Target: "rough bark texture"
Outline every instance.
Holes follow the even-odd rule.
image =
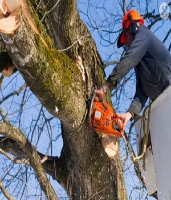
[[[43,164],[44,169],[48,173],[64,187],[70,198],[74,200],[86,199],[98,199],[113,200],[118,199],[122,200],[127,199],[125,190],[121,163],[118,155],[114,160],[110,160],[107,156],[102,147],[100,137],[89,129],[87,124],[88,102],[90,95],[92,86],[100,86],[104,79],[104,74],[101,59],[97,51],[95,44],[86,27],[80,19],[78,13],[75,0],[61,0],[57,6],[46,16],[45,21],[46,32],[39,19],[33,7],[34,3],[27,1],[20,0],[23,11],[22,15],[23,21],[19,29],[12,35],[1,34],[1,39],[12,59],[28,85],[32,91],[51,114],[60,119],[62,123],[62,132],[64,143],[60,158],[52,158]],[[20,142],[14,138],[1,142],[1,148],[9,147],[3,143],[6,142],[13,147],[13,154],[18,155],[17,144],[22,150],[23,154],[30,159],[31,166],[34,168],[35,172],[43,191],[48,197],[48,192],[43,183],[41,184],[46,178],[41,170],[40,159],[33,146],[27,141],[30,148],[33,148],[34,155],[27,152],[27,146],[23,145],[25,138],[23,137]],[[56,1],[51,0],[46,9],[49,10],[55,5]],[[4,135],[8,136],[7,130],[3,129],[4,124],[0,124],[0,130]],[[61,52],[55,50],[68,49],[67,51]],[[82,64],[75,64],[82,58]],[[55,106],[60,110],[57,114],[55,111]],[[79,41],[69,48],[75,41]],[[48,34],[53,38],[49,38]],[[40,169],[36,168],[40,165]]]

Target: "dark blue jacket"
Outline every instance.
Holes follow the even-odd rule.
[[[149,30],[145,26],[141,26],[137,32],[128,50],[125,54],[121,59],[119,64],[115,67],[113,71],[107,80],[107,85],[108,83],[110,89],[114,89],[119,81],[133,68],[135,69],[136,77],[136,90],[135,95],[131,104],[128,111],[137,115],[140,113],[146,102],[148,97],[153,100],[160,95],[163,90],[168,86],[171,85],[171,55],[163,43]]]

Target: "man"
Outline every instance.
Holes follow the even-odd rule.
[[[124,16],[122,20],[122,31],[119,37],[117,44],[118,48],[125,45],[128,49],[125,54],[121,59],[119,64],[117,64],[113,71],[108,78],[105,84],[101,88],[100,90],[96,90],[95,92],[99,99],[103,98],[105,93],[110,89],[111,90],[115,89],[120,80],[133,68],[134,68],[136,75],[136,91],[132,102],[129,108],[126,113],[122,114],[117,113],[118,119],[116,121],[116,125],[123,133],[126,125],[129,120],[139,114],[143,108],[148,98],[153,100],[157,98],[162,92],[166,88],[171,84],[171,56],[169,52],[162,42],[151,32],[144,25],[144,21],[138,12],[134,10],[129,10]]]

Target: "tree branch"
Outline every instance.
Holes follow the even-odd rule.
[[[1,149],[0,148],[0,153],[4,155],[5,156],[15,164],[23,164],[30,165],[30,164],[29,160],[22,159],[18,159],[16,158],[18,157],[14,158],[8,154],[8,153]]]
[[[163,38],[163,43],[165,43],[165,42],[168,38],[171,32],[171,28],[167,33],[164,39]]]
[[[12,96],[15,95],[19,95],[24,88],[26,88],[26,84],[23,84],[19,89],[9,94],[3,98],[0,102],[1,105],[5,100],[6,100]]]
[[[104,68],[107,68],[105,67],[112,65],[117,64],[121,61],[115,60],[104,64]]]
[[[37,151],[37,153],[40,157],[41,160],[40,161],[42,164],[43,168],[46,172],[46,173],[50,175],[62,185],[64,185],[66,184],[64,180],[66,179],[61,175],[67,176],[68,172],[65,168],[64,159],[65,161],[64,149],[61,154],[60,158],[59,158],[55,156],[48,156],[41,153]],[[29,158],[24,151],[20,147],[17,143],[17,142],[9,138],[4,137],[0,137],[0,148],[5,152],[7,152],[17,157],[17,162],[14,163],[16,164],[20,164],[19,162],[23,163],[21,164],[26,164],[30,165],[30,160]],[[12,158],[11,158],[9,158],[12,162],[16,160]],[[26,161],[28,162],[23,162]]]
[[[34,146],[30,143],[22,132],[18,129],[10,124],[9,122],[5,121],[3,124],[1,121],[0,126],[0,132],[7,137],[8,137],[15,141],[23,151],[29,159],[30,163],[34,170],[37,178],[42,189],[46,195],[48,199],[52,200],[56,200],[58,199],[54,190],[47,178],[47,177],[43,169],[40,158]],[[2,117],[5,119],[5,116]],[[2,113],[1,111],[1,115],[3,115]]]
[[[11,194],[8,193],[3,184],[1,180],[0,182],[0,188],[5,197],[9,200],[14,200],[14,199]]]

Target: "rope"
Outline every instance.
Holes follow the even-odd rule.
[[[141,169],[140,171],[139,165],[137,161],[143,157],[143,169],[145,169],[145,155],[144,157],[147,147],[149,134],[150,130],[149,129],[150,121],[151,107],[151,103],[146,107],[143,113],[142,118],[142,122],[144,134],[143,145],[143,150],[141,155],[136,157],[136,156],[129,141],[129,139],[125,133],[123,138],[125,142],[127,151],[129,152],[132,162],[133,162],[135,171],[144,188],[146,188],[143,178],[141,174]],[[136,122],[141,118],[140,116],[137,116],[134,121],[130,126],[129,133],[130,136],[131,132],[131,131]],[[147,108],[148,110],[147,116],[146,117]]]
[[[151,104],[150,102],[149,106],[146,107],[143,113],[142,118],[142,123],[144,135],[143,142],[143,150],[140,156],[138,156],[133,158],[133,162],[134,162],[142,158],[143,158],[143,168],[145,171],[145,156],[144,156],[146,152],[148,141],[149,134],[150,130],[149,128],[150,122],[151,108]],[[146,112],[148,110],[147,114],[146,116]]]
[[[123,138],[125,142],[126,145],[126,149],[129,154],[134,166],[134,170],[135,170],[137,176],[142,184],[144,188],[146,188],[141,172],[141,170],[140,170],[138,162],[136,160],[134,161],[135,156],[136,156],[132,147],[130,143],[126,133],[124,133]],[[135,123],[134,121],[133,125]]]

